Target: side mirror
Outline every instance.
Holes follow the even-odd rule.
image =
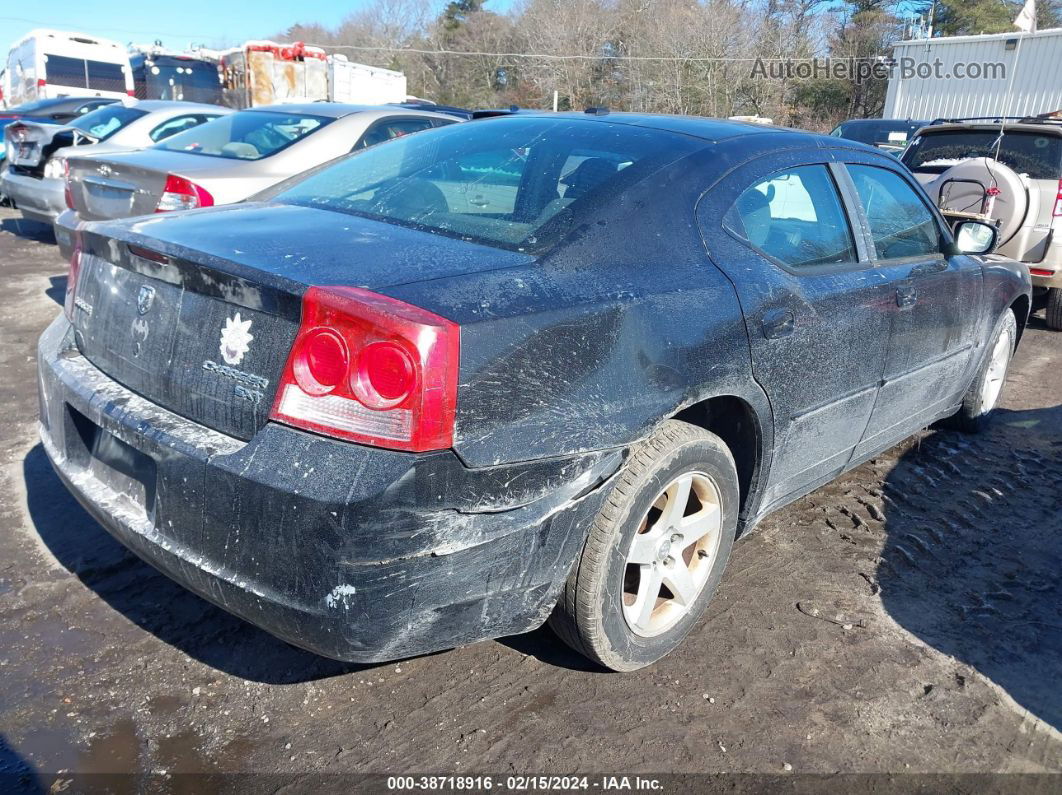
[[[956,247],[959,253],[979,255],[989,253],[995,248],[998,233],[995,227],[986,223],[971,220],[959,223],[955,229]]]

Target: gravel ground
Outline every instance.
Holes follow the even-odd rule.
[[[0,271],[5,289],[0,315],[0,645],[0,773],[24,773],[22,785],[60,792],[76,773],[156,773],[156,789],[188,790],[182,773],[349,774],[358,772],[573,773],[753,772],[758,773],[1038,773],[1062,771],[1062,375],[1062,335],[1045,330],[1042,317],[1034,318],[1019,350],[997,424],[980,438],[929,430],[772,516],[737,546],[717,599],[681,649],[650,669],[623,675],[594,671],[544,630],[394,664],[360,667],[332,662],[293,648],[183,590],[128,553],[85,514],[54,476],[36,439],[35,343],[62,301],[66,270],[46,229],[0,209]]]

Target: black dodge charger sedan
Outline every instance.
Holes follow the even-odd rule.
[[[1031,304],[1026,267],[991,255],[995,230],[970,221],[951,231],[911,175],[894,158],[858,143],[793,131],[703,119],[597,113],[521,115],[425,131],[333,162],[240,205],[84,225],[71,265],[65,309],[39,340],[41,439],[59,475],[95,517],[135,553],[203,597],[294,644],[343,661],[383,661],[531,630],[548,619],[565,641],[609,669],[632,670],[665,656],[693,628],[718,585],[735,538],[766,515],[939,419],[975,432],[992,413]]]

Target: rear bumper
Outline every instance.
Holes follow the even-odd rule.
[[[77,352],[70,326],[62,315],[41,336],[38,352],[42,442],[55,470],[81,503],[109,532],[147,562],[206,599],[296,645],[344,661],[373,662],[399,658],[534,629],[547,618],[607,489],[603,487],[623,459],[619,450],[500,468],[469,470],[449,451],[417,456],[338,442],[270,423],[246,444],[152,405],[107,377]]]
[[[1051,276],[1047,276],[1043,275],[1031,274],[1032,283],[1034,287],[1051,288],[1062,289],[1062,266]],[[1030,266],[1033,267],[1038,267],[1044,270],[1043,266]]]
[[[0,179],[0,190],[15,202],[18,208],[27,219],[52,224],[58,215],[67,209],[64,194],[64,182],[60,179],[39,179],[21,174],[14,174],[7,168]]]

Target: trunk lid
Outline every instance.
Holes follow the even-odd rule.
[[[77,129],[63,125],[19,121],[7,126],[4,130],[5,145],[9,162],[16,169],[34,173],[40,172],[48,158],[54,151],[60,148],[94,143],[96,139]]]
[[[170,214],[124,223],[94,223],[83,228],[83,252],[73,316],[79,350],[101,371],[151,401],[210,428],[247,441],[267,422],[279,379],[299,327],[302,295],[310,285],[346,285],[378,290],[398,284],[526,264],[532,257],[328,211],[285,205],[246,205]]]

